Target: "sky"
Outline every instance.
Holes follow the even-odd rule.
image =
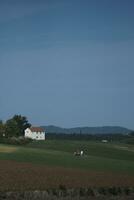
[[[64,127],[93,126],[106,126],[110,125],[117,126],[123,126],[134,130],[134,11],[134,0],[33,0],[0,0],[0,91],[0,119],[5,120],[9,119],[15,114],[20,114],[27,117],[31,124],[36,125],[54,125]]]

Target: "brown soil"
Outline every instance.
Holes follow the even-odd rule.
[[[49,188],[55,188],[60,186],[58,185],[63,185],[70,188],[81,187],[85,187],[118,186],[134,186],[134,176],[130,176],[123,174],[112,173],[91,171],[67,168],[59,167],[51,167],[43,165],[37,165],[29,163],[25,163],[13,161],[5,161],[1,160],[0,163],[0,189],[1,191],[6,190],[11,190],[9,191],[18,190],[32,190],[36,189],[43,190]]]

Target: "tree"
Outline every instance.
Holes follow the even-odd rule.
[[[5,126],[2,120],[0,120],[0,137],[6,136],[5,135]]]
[[[25,116],[18,115],[14,115],[13,118],[9,119],[6,123],[6,132],[8,136],[8,137],[13,136],[24,136],[24,130],[32,125],[30,124]]]
[[[134,132],[133,130],[130,134],[130,136],[134,136]]]
[[[15,120],[11,119],[9,119],[8,121],[7,119],[6,126],[6,135],[7,137],[18,136],[20,135],[20,133],[19,129]]]

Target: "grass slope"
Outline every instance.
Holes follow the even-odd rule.
[[[134,146],[123,146],[116,144],[106,144],[84,141],[67,141],[47,140],[42,142],[36,141],[26,146],[0,145],[0,191],[12,191],[16,190],[20,191],[31,190],[43,190],[47,188],[56,188],[60,185],[64,185],[67,187],[88,187],[93,186],[97,187],[104,186],[117,186],[122,187],[129,186],[134,187]],[[73,152],[77,149],[84,149],[86,155],[82,157],[74,157]]]
[[[13,151],[9,152],[3,152],[5,151],[0,152],[0,159],[8,160],[12,160],[24,162],[29,162],[37,164],[42,164],[54,166],[60,166],[68,168],[76,168],[81,169],[101,171],[105,171],[121,173],[130,174],[134,174],[134,150],[132,146],[127,147],[127,149],[119,145],[114,145],[98,143],[83,141],[82,142],[78,141],[67,141],[48,140],[40,142],[36,141],[30,144],[25,147],[17,147]],[[82,149],[86,152],[86,156],[82,157],[74,157],[73,152],[78,149]],[[3,149],[9,149],[9,146],[5,145],[1,145],[0,148]]]

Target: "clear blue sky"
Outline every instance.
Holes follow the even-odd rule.
[[[51,124],[64,127],[87,126],[97,126],[112,125],[123,126],[134,129],[134,0],[0,0],[0,91],[0,118],[6,120],[16,114],[21,114],[27,116],[30,122],[35,125],[47,125]]]

